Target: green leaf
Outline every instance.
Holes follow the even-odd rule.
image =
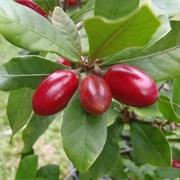
[[[7,110],[7,114],[8,118],[12,131],[12,133],[13,135],[17,133],[26,123],[29,119],[30,116],[32,112],[32,97],[34,93],[34,91],[28,88],[23,88],[10,92],[10,94],[8,99]]]
[[[114,167],[113,168],[108,174],[111,178],[119,180],[123,180],[128,179],[127,174],[126,172],[125,174],[124,166],[122,160],[122,159],[123,158],[119,157]]]
[[[141,69],[147,73],[157,82],[171,80],[177,77],[178,76],[180,76],[180,71],[178,71],[176,70],[180,68],[180,56],[179,58],[180,50],[180,46],[177,46],[177,47],[153,54],[138,58],[131,59],[124,61],[120,61],[123,63],[130,64],[135,66]]]
[[[157,177],[168,179],[172,179],[179,178],[180,176],[180,170],[177,168],[159,168],[155,170],[155,173]]]
[[[37,171],[38,165],[38,156],[34,155],[30,155],[28,156],[27,156],[21,159],[16,175],[15,180],[29,179],[33,179],[33,178],[35,179]]]
[[[39,177],[41,177],[47,180],[59,180],[60,170],[59,166],[54,164],[50,164],[43,166],[38,169],[37,174],[36,176]]]
[[[8,62],[1,66],[0,67],[0,89],[6,91],[8,91],[18,89],[24,87],[28,87],[34,89],[41,83],[44,78],[45,78],[51,73],[57,70],[66,68],[65,66],[40,57],[38,56],[25,56],[21,57],[17,57],[12,59]]]
[[[132,47],[141,47],[145,45],[151,38],[159,26],[160,24],[159,20],[154,16],[148,7],[144,6],[138,11],[134,14],[129,17],[122,20],[113,21],[102,19],[104,18],[97,17],[89,19],[84,22],[84,26],[86,30],[89,39],[90,51],[90,55],[92,59],[101,58],[108,56],[115,53],[126,49]]]
[[[158,106],[160,111],[164,117],[166,119],[170,122],[173,122],[180,123],[180,118],[176,113],[174,110],[172,103],[169,97],[165,95],[160,95],[158,99]]]
[[[76,24],[79,22],[87,20],[89,18],[94,16],[94,12],[95,0],[91,0],[89,1],[83,6],[81,10],[77,11],[70,16],[70,17],[74,22]]]
[[[40,0],[42,1],[38,0],[32,0],[37,4],[43,9],[47,12],[53,11],[54,7],[57,6],[57,0]]]
[[[169,144],[167,140],[161,130],[157,128],[152,128],[150,124],[140,123],[138,123],[134,122],[130,124],[130,130],[132,146],[134,149],[136,154],[140,156],[142,160],[143,160],[146,162],[155,166],[164,167],[170,167],[171,165],[171,149]]]
[[[73,45],[75,49],[77,49],[80,54],[82,50],[81,49],[80,37],[77,29],[74,23],[64,11],[59,7],[55,7],[52,17],[52,22],[55,27],[60,30],[61,34],[63,34],[67,41]]]
[[[113,64],[121,63],[121,61],[129,59],[133,57],[138,57],[138,58],[143,55],[145,54],[143,53],[151,54],[152,52],[150,51],[149,53],[148,49],[153,46],[154,47],[154,44],[158,44],[156,43],[165,36],[167,35],[167,34],[171,29],[170,22],[169,24],[169,19],[165,16],[160,16],[158,17],[161,22],[161,26],[160,26],[152,37],[151,39],[145,46],[136,48],[135,47],[131,47],[123,51],[112,55],[106,58],[102,64],[102,65],[106,65]],[[162,45],[155,48],[154,49],[154,51],[156,51],[160,49],[165,43],[162,44]]]
[[[95,7],[95,13],[94,11],[95,16],[102,16],[108,19],[116,19],[124,17],[131,13],[136,9],[137,9],[139,4],[139,0],[130,0],[126,1],[122,0],[116,0],[114,1],[110,0],[106,0],[106,3],[104,3],[104,0],[96,0]]]
[[[180,78],[178,77],[179,78],[175,78],[174,80],[173,95],[173,99],[172,97],[174,111],[179,115],[180,115],[180,106],[179,108],[180,102]]]
[[[22,151],[20,152],[24,154],[25,154],[31,151],[34,144],[41,135],[46,131],[49,126],[53,121],[55,117],[54,115],[52,116],[39,116],[35,114],[31,117],[31,118],[29,123],[28,123],[26,127],[23,131],[23,138],[24,146]]]
[[[53,52],[74,62],[78,62],[80,56],[78,52],[70,43],[66,41],[63,34],[62,34],[46,19],[35,12],[31,9],[27,7],[18,4],[12,1],[2,1],[0,4],[0,21],[1,25],[0,28],[0,32],[8,41],[17,46],[33,52],[39,52],[44,51],[49,52]]]
[[[108,127],[107,140],[105,145],[100,155],[99,156],[90,168],[90,172],[92,177],[96,179],[97,178],[103,177],[103,176],[108,174],[109,171],[113,168],[117,161],[119,156],[119,148],[117,138],[120,136],[124,126],[120,121],[115,121],[115,123]],[[109,161],[109,158],[111,158],[111,161]]]
[[[105,144],[107,135],[106,119],[103,115],[95,116],[90,114],[85,111],[80,102],[79,98],[79,94],[77,91],[69,103],[65,110],[62,125],[62,136],[63,146],[66,153],[68,157],[72,162],[77,169],[78,171],[83,172],[87,170],[93,163],[97,158],[101,152]]]

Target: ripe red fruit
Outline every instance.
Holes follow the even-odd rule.
[[[180,160],[173,159],[172,162],[172,167],[179,168],[180,168]]]
[[[156,102],[158,95],[158,90],[156,86],[156,85],[151,77],[141,70],[133,66],[128,65],[124,64],[119,64],[113,66],[108,69],[104,77],[105,80],[109,86],[111,90],[113,97],[118,101],[122,103],[130,106],[139,107],[145,107],[150,105]]]
[[[41,7],[31,0],[15,0],[15,2],[16,2],[23,5],[28,7],[35,11],[41,15],[43,16],[47,16],[47,14]]]
[[[32,104],[34,112],[39,115],[46,116],[54,114],[65,108],[71,98],[75,92],[78,86],[78,79],[76,75],[72,72],[69,70],[58,70],[48,76],[38,87],[35,92],[32,100]]]
[[[98,76],[94,75],[89,75],[85,77],[80,84],[79,91],[80,96],[80,100],[85,110],[90,113],[94,115],[98,115],[104,113],[109,107],[111,103],[112,99],[112,95],[110,89],[104,79]]]
[[[77,5],[77,0],[69,0],[68,3],[70,6],[74,6]]]
[[[70,67],[71,66],[71,62],[68,60],[64,58],[58,58],[56,61],[56,62]]]

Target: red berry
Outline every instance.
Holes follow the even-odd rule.
[[[46,116],[54,114],[60,111],[65,108],[71,98],[75,92],[78,86],[78,79],[76,75],[72,72],[69,70],[58,70],[48,76],[38,87],[35,92],[32,100],[32,104],[34,112],[39,115]]]
[[[172,163],[172,167],[179,168],[180,168],[180,160],[177,160],[173,159]]]
[[[77,0],[69,0],[68,3],[70,6],[74,6],[77,5]]]
[[[139,107],[145,107],[150,105],[156,102],[158,95],[158,90],[156,86],[156,85],[151,77],[141,70],[133,66],[123,64],[119,64],[113,66],[108,69],[104,77],[105,80],[109,86],[111,90],[113,97],[118,101],[122,103],[130,106]]]
[[[109,107],[111,103],[112,99],[112,95],[110,91],[110,89],[104,79],[98,76],[94,75],[89,75],[85,77],[80,84],[79,91],[80,96],[80,100],[83,106],[86,111],[92,114],[97,115],[104,113]]]
[[[41,15],[43,16],[47,16],[47,14],[41,7],[31,0],[15,0],[15,2],[16,2],[23,5],[28,7],[35,11]]]
[[[56,61],[56,62],[70,67],[71,66],[71,62],[68,60],[64,58],[58,58]]]

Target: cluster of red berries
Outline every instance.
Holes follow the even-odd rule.
[[[98,115],[102,114],[107,111],[111,104],[113,98],[122,103],[130,106],[139,107],[144,107],[148,106],[152,104],[157,100],[158,94],[158,90],[154,82],[151,77],[141,70],[133,66],[128,65],[124,64],[119,64],[110,67],[104,74],[103,78],[94,74],[89,74],[83,79],[79,82],[78,76],[71,70],[59,70],[55,72],[50,75],[40,84],[36,90],[32,101],[33,109],[36,114],[45,116],[54,114],[60,111],[65,108],[73,95],[78,88],[81,103],[85,110],[90,113],[94,115]],[[60,61],[59,59],[56,61],[65,64],[67,60],[61,59]]]

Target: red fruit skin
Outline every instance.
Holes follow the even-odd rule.
[[[68,5],[73,6],[77,5],[77,0],[69,0],[68,3]]]
[[[99,115],[105,112],[109,107],[111,103],[112,99],[112,95],[109,87],[102,77],[101,79],[101,77],[94,75],[89,75],[85,77],[80,84],[79,88],[80,100],[85,110],[90,113],[94,115]]]
[[[172,167],[179,168],[180,168],[180,160],[177,160],[173,159],[172,162]]]
[[[56,61],[56,62],[70,67],[71,66],[71,62],[68,60],[64,58],[58,58]]]
[[[35,91],[32,101],[33,110],[37,115],[46,116],[54,114],[60,111],[65,108],[71,98],[75,92],[78,86],[78,78],[74,73],[69,70],[58,70],[51,74],[46,78],[45,78]]]
[[[116,100],[124,104],[135,107],[145,107],[151,105],[156,102],[156,101],[158,97],[158,90],[156,86],[156,85],[151,77],[141,70],[133,66],[128,65],[124,64],[119,64],[113,66],[109,68],[105,74],[104,79],[106,81],[110,88],[113,96]]]
[[[16,2],[23,5],[28,7],[35,11],[41,15],[43,16],[47,16],[47,14],[41,7],[31,0],[15,0],[15,2]]]

